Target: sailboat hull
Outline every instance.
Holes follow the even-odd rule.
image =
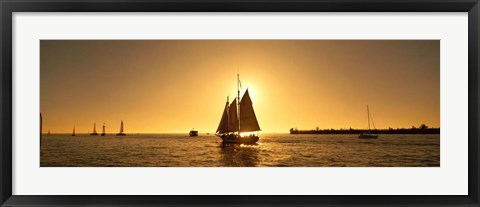
[[[229,143],[246,144],[253,144],[259,141],[259,137],[254,135],[250,136],[241,137],[237,135],[232,134],[230,135],[224,135],[218,136],[222,139],[223,143]]]
[[[124,133],[119,133],[115,135],[119,136],[126,136],[126,134]]]

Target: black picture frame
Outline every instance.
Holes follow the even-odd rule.
[[[1,22],[1,43],[0,60],[2,69],[0,76],[1,83],[0,97],[1,101],[0,152],[0,203],[4,206],[117,206],[138,206],[142,205],[155,206],[287,206],[385,206],[389,205],[404,206],[479,206],[479,129],[478,125],[479,109],[478,95],[479,89],[479,14],[480,8],[478,0],[303,0],[145,0],[138,1],[132,0],[87,0],[83,1],[73,0],[0,0]],[[12,62],[12,12],[468,12],[468,108],[469,112],[468,121],[468,195],[408,196],[305,196],[152,196],[92,196],[88,195],[70,196],[36,196],[12,195]]]

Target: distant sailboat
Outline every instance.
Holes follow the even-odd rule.
[[[370,139],[374,139],[378,138],[378,135],[374,134],[371,134],[370,131],[370,122],[371,118],[373,123],[373,120],[370,115],[369,110],[369,108],[367,104],[367,108],[368,124],[368,131],[365,133],[360,134],[358,137],[359,138]]]
[[[119,136],[126,136],[126,134],[124,132],[124,127],[123,120],[121,121],[120,132],[115,135]]]
[[[247,88],[242,98],[240,100],[240,88],[239,90],[240,83],[239,76],[237,73],[237,97],[230,105],[228,97],[220,123],[215,134],[222,139],[223,143],[240,143],[249,144],[256,143],[259,139],[258,135],[255,132],[261,131],[253,108],[252,102]]]
[[[48,134],[50,134],[50,130],[48,130]]]
[[[102,131],[101,136],[105,136],[106,135],[105,130],[105,124],[104,122],[102,129]]]
[[[93,133],[90,133],[90,135],[98,135],[98,133],[96,131],[96,125],[94,122]]]
[[[75,133],[75,127],[74,125],[72,136],[76,136]]]

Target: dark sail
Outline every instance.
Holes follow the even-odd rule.
[[[228,107],[229,103],[227,102],[225,106],[225,108],[220,122],[216,132],[219,133],[228,133]]]
[[[251,99],[249,95],[248,88],[241,100],[240,105],[240,131],[243,132],[259,131],[260,129],[253,107]]]
[[[120,133],[118,134],[122,134],[124,132],[124,128],[123,121],[122,119],[120,129]]]
[[[229,111],[229,122],[228,124],[229,132],[237,132],[238,130],[238,125],[237,108],[237,99],[233,99],[235,100],[230,104]]]

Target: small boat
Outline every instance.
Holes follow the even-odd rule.
[[[359,135],[358,138],[369,139],[377,139],[378,137],[379,136],[375,134],[371,134],[370,131],[370,121],[372,119],[372,124],[373,122],[374,128],[375,130],[375,124],[374,126],[373,119],[371,117],[369,112],[369,108],[367,104],[367,108],[368,124],[368,131]]]
[[[72,136],[76,136],[75,133],[75,127],[74,125]]]
[[[253,107],[252,101],[247,88],[242,98],[240,100],[240,82],[238,73],[237,75],[237,96],[231,104],[229,102],[228,97],[221,120],[216,132],[216,135],[220,137],[223,143],[253,144],[259,140],[258,131],[261,130],[258,123]]]
[[[101,136],[105,136],[106,135],[105,130],[105,124],[104,122],[102,129],[102,131]]]
[[[124,127],[123,120],[121,120],[120,132],[115,135],[120,136],[126,136],[126,134],[124,132]]]
[[[89,134],[92,135],[98,135],[98,133],[96,131],[96,125],[94,122],[93,132]]]
[[[193,129],[189,132],[189,136],[193,137],[194,136],[198,136],[198,131],[197,131]]]
[[[50,134],[50,130],[48,130],[48,134]]]

